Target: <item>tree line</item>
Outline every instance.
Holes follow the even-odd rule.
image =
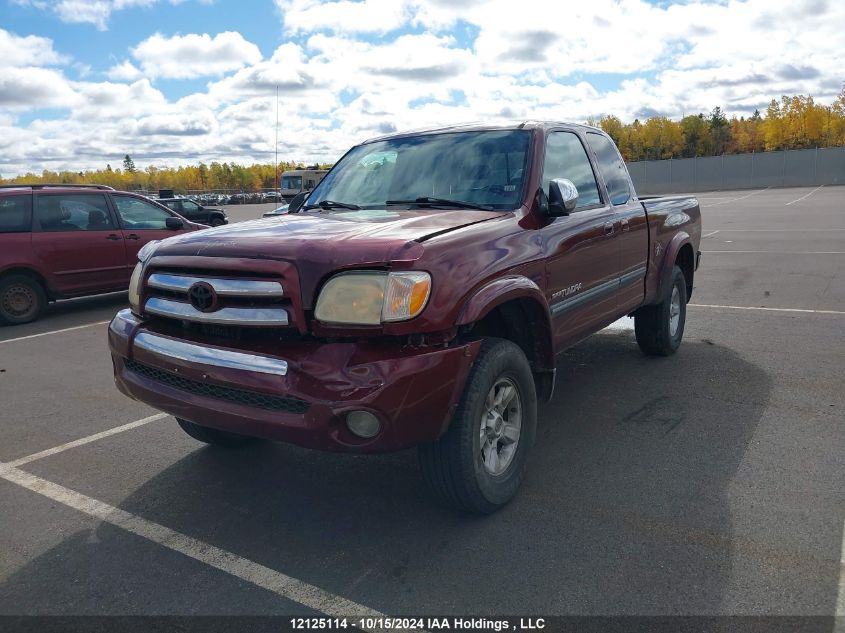
[[[685,116],[678,121],[660,116],[652,117],[642,122],[638,119],[626,124],[614,116],[605,116],[587,123],[600,127],[612,137],[627,161],[654,160],[755,152],[841,146],[845,145],[845,85],[831,106],[816,104],[812,96],[783,96],[780,101],[772,99],[763,115],[757,109],[750,118],[732,116],[729,120],[720,107],[714,108],[709,115],[702,113]]]
[[[661,116],[624,123],[618,117],[610,115],[587,123],[601,128],[613,138],[626,161],[650,160],[821,147],[845,146],[845,84],[842,91],[830,106],[818,105],[810,95],[783,96],[780,101],[772,99],[764,115],[756,110],[751,117],[727,117],[719,106],[707,115],[703,113],[685,116],[677,121]],[[90,170],[78,172],[44,170],[39,174],[31,173],[8,179],[0,178],[1,184],[46,183],[98,184],[108,185],[121,190],[157,191],[161,189],[171,189],[180,193],[200,191],[251,192],[278,187],[277,176],[286,170],[304,168],[304,164],[285,161],[276,166],[269,164],[242,165],[232,162],[214,162],[175,167],[149,167],[137,170],[131,157],[126,154],[121,167]]]
[[[163,167],[149,166],[144,169],[137,169],[132,158],[126,154],[121,167],[114,168],[109,164],[103,169],[88,170],[79,172],[43,170],[40,174],[30,173],[12,178],[0,179],[1,184],[32,184],[45,183],[68,184],[104,184],[119,190],[156,192],[163,189],[169,189],[179,193],[206,191],[217,191],[229,193],[258,191],[278,188],[277,176],[288,170],[307,168],[303,163],[283,161],[277,167],[272,164],[243,165],[232,162],[214,162],[174,167]],[[320,168],[326,168],[331,165],[315,165]]]

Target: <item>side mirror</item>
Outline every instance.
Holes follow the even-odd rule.
[[[289,209],[288,213],[298,213],[305,202],[310,192],[301,192],[294,197],[289,204]]]
[[[166,228],[173,230],[178,230],[184,228],[184,223],[182,219],[177,217],[172,216],[167,218],[166,219]]]
[[[577,205],[578,195],[577,189],[573,182],[564,178],[550,180],[548,199],[549,203],[549,211],[550,215],[567,215],[573,211]]]

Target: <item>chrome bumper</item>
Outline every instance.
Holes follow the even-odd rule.
[[[288,369],[288,362],[278,358],[234,351],[205,345],[200,345],[140,330],[131,340],[132,348],[142,350],[165,361],[170,360],[177,360],[209,366],[282,376],[286,376]],[[121,310],[110,323],[110,329],[119,336],[126,336],[140,325],[140,321],[128,310]]]

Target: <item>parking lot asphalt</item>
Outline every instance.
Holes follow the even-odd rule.
[[[357,609],[394,615],[449,614],[713,615],[718,614],[845,615],[843,528],[845,507],[845,187],[699,193],[703,217],[702,256],[681,349],[673,358],[647,358],[639,353],[627,318],[560,355],[555,399],[541,408],[538,435],[523,488],[511,504],[492,517],[470,517],[441,508],[425,491],[413,451],[377,456],[327,454],[281,444],[261,443],[234,452],[205,447],[183,434],[171,418],[124,397],[114,388],[104,322],[126,303],[125,293],[58,303],[36,324],[0,329],[0,532],[0,614],[342,614]],[[271,204],[228,208],[232,222],[256,217]],[[64,444],[100,433],[104,435],[68,448]],[[29,461],[26,456],[58,447],[56,451]]]

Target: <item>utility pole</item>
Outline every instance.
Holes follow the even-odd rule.
[[[274,199],[278,205],[279,200],[279,189],[280,185],[279,180],[278,144],[279,109],[279,87],[277,83],[276,88],[276,112],[275,135],[275,178],[273,188],[274,186]]]

